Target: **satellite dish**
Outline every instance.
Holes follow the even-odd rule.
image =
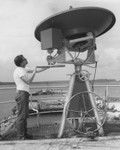
[[[73,39],[82,37],[88,33],[88,32],[92,32],[93,33],[95,37],[97,37],[103,34],[113,27],[112,26],[116,23],[115,22],[116,20],[114,14],[110,11],[106,9],[97,7],[79,7],[81,8],[70,9],[54,15],[46,19],[37,26],[35,30],[35,36],[37,40],[41,41],[41,31],[51,28],[55,28],[60,29],[65,39]]]
[[[99,135],[104,135],[103,124],[101,118],[99,115],[94,95],[92,94],[89,79],[89,73],[81,68],[84,65],[88,65],[88,67],[91,67],[89,64],[95,64],[97,67],[94,52],[96,48],[95,38],[105,33],[112,28],[116,20],[114,14],[110,11],[106,9],[97,7],[90,7],[74,8],[70,7],[69,11],[64,11],[50,17],[46,19],[37,26],[35,30],[35,36],[37,40],[41,42],[41,49],[48,51],[49,55],[47,58],[49,65],[53,65],[56,63],[73,64],[75,71],[72,75],[69,85],[69,91],[66,97],[65,102],[59,133],[58,137],[62,137],[65,126],[66,120],[67,118],[72,119],[72,123],[74,130],[81,131],[87,131],[87,127],[85,130],[83,128],[85,121],[83,123],[83,119],[87,120],[95,117],[95,120],[89,124],[96,122],[96,128],[93,132],[99,129]],[[79,54],[87,50],[87,58],[84,60],[78,58]],[[65,51],[71,57],[71,61],[66,61],[65,56]],[[57,49],[56,55],[52,56],[52,52]],[[71,51],[75,52],[75,55],[72,55]],[[90,128],[90,132],[93,127],[92,125]],[[58,66],[61,67],[63,66]]]

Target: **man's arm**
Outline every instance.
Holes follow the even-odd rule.
[[[43,68],[39,70],[36,70],[36,73],[39,73],[48,69],[49,68]],[[33,73],[35,71],[33,69],[29,69],[28,71],[27,69],[27,73]]]
[[[37,71],[37,68],[35,68],[35,71],[34,69],[32,73],[31,71],[32,74],[30,78],[26,78],[25,76],[20,77],[26,84],[30,84],[33,80]]]

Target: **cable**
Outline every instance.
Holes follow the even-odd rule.
[[[97,62],[96,60],[95,66],[95,70],[92,82],[92,91],[94,91],[94,86],[96,74],[97,68]]]

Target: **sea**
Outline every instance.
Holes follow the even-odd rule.
[[[16,105],[15,100],[16,92],[15,85],[13,84],[7,84],[3,85],[0,85],[0,121],[4,118],[6,117],[11,113],[11,109]],[[98,81],[100,82],[95,82],[94,85],[91,83],[92,91],[93,89],[94,93],[102,98],[105,98],[106,96],[106,95],[110,97],[117,98],[115,97],[120,98],[120,82],[103,82]],[[40,82],[32,83],[30,86],[30,91],[31,93],[38,92],[38,91],[43,90],[43,91],[48,89],[57,90],[61,92],[63,92],[67,93],[69,86],[69,81],[42,81],[44,82]],[[118,100],[116,101],[112,101],[110,102],[111,108],[113,104],[117,109],[118,110],[120,110],[120,101]],[[57,100],[57,97],[56,98]]]

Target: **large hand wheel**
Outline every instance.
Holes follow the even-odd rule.
[[[105,122],[106,118],[106,106],[104,102],[105,102],[103,98],[100,97],[96,94],[92,92],[84,91],[86,92],[81,92],[74,95],[73,95],[67,105],[66,110],[66,115],[70,114],[69,113],[73,114],[77,113],[78,116],[74,117],[75,116],[69,117],[67,117],[67,121],[72,129],[73,129],[73,131],[80,134],[81,135],[86,135],[86,136],[91,134],[92,133],[97,133],[100,128],[102,127]],[[80,109],[82,110],[70,109],[70,104],[71,104],[73,100],[78,99],[79,97],[80,103],[82,103],[84,106],[85,107]],[[91,107],[92,108],[87,108],[87,104],[85,99],[86,97],[86,95],[90,95],[91,94],[95,101],[96,105],[96,108]],[[101,125],[100,123],[99,125],[94,114],[94,109],[95,109],[97,108],[98,113],[101,121]]]

